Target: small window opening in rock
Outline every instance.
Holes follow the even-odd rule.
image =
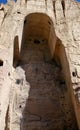
[[[10,76],[10,72],[9,71],[8,76]]]
[[[20,84],[21,80],[20,82],[20,79],[16,79],[16,84]]]
[[[73,77],[76,77],[77,73],[76,75],[76,72],[72,72]]]
[[[17,13],[20,14],[22,13],[18,11]]]
[[[40,44],[40,41],[37,39],[35,39],[34,42],[36,44]]]
[[[0,60],[0,66],[3,66],[3,62],[4,61]]]
[[[21,106],[20,104],[19,108],[23,107]]]

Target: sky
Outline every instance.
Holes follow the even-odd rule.
[[[74,1],[80,2],[80,0],[76,0]]]
[[[0,0],[0,3],[2,3],[6,4],[7,2],[7,0]]]
[[[7,0],[0,0],[0,3],[6,4],[7,2]],[[12,1],[17,1],[15,0],[14,0]]]

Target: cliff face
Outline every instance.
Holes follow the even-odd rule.
[[[16,2],[12,1],[8,1],[7,5],[0,5],[0,130],[24,130],[29,129],[38,130],[65,129],[73,130],[75,127],[75,130],[80,129],[80,3],[76,2],[73,0],[40,0],[42,1],[36,0],[17,0]],[[78,127],[77,129],[76,121],[77,121]]]

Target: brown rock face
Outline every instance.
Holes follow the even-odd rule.
[[[48,45],[46,42],[38,41],[38,39],[37,38],[36,43],[33,38],[31,41],[25,41],[22,47],[22,57],[21,66],[24,70],[26,75],[26,80],[30,83],[30,87],[28,99],[27,98],[25,108],[23,111],[23,117],[21,121],[21,129],[24,130],[31,130],[29,129],[36,130],[62,130],[66,129],[77,130],[77,127],[75,118],[74,113],[72,109],[71,103],[69,100],[69,94],[64,80],[60,78],[63,76],[62,75],[61,70],[51,58],[51,57]]]

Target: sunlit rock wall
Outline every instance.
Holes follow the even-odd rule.
[[[0,57],[2,62],[3,60],[3,66],[2,64],[1,72],[2,74],[2,70],[6,70],[5,73],[5,79],[3,82],[1,79],[1,88],[0,97],[1,95],[0,102],[1,105],[0,110],[1,108],[0,113],[1,114],[0,119],[0,129],[3,130],[5,129],[5,121],[6,115],[8,108],[11,96],[8,95],[10,95],[11,87],[11,82],[13,82],[14,78],[13,72],[15,70],[13,66],[14,52],[14,40],[16,36],[18,36],[19,52],[21,49],[22,38],[24,25],[25,17],[32,13],[43,13],[47,15],[53,23],[53,27],[55,32],[55,48],[53,51],[53,56],[56,60],[56,55],[60,60],[60,63],[63,67],[64,72],[63,72],[65,76],[64,77],[68,86],[68,89],[70,86],[70,92],[73,102],[76,115],[78,123],[80,130],[80,118],[79,114],[80,110],[80,103],[79,105],[80,99],[79,95],[80,91],[79,88],[80,88],[79,84],[80,80],[80,3],[76,2],[73,0],[35,0],[21,0],[23,1],[17,0],[16,2],[12,1],[7,1],[9,2],[5,5],[0,5]],[[60,46],[59,52],[57,46],[57,39],[61,40],[59,41],[63,47],[63,50]],[[65,51],[67,62],[63,62],[62,60],[66,61],[64,56],[63,58],[64,53],[64,49],[65,49]],[[66,65],[69,67],[67,68],[65,67],[66,63],[70,63]],[[7,93],[6,94],[3,99],[3,93]],[[58,52],[61,54],[57,56]],[[78,98],[75,98],[75,94],[76,96]],[[69,68],[70,70],[70,75],[69,72]]]

